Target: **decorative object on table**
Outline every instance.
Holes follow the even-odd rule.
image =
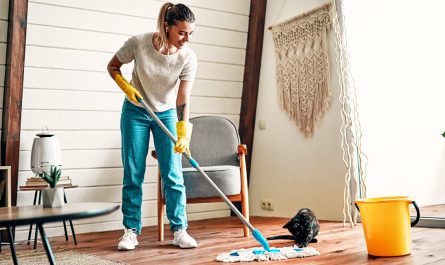
[[[61,171],[57,166],[52,166],[49,174],[45,172],[43,173],[42,178],[48,183],[50,187],[42,190],[42,203],[44,208],[49,208],[62,207],[64,204],[64,191],[63,187],[56,187],[57,183],[61,176]]]
[[[276,57],[276,79],[280,105],[296,123],[301,132],[307,137],[313,135],[315,124],[326,111],[329,106],[331,93],[329,85],[329,65],[327,49],[327,33],[330,29],[331,24],[329,11],[331,5],[328,4],[270,27],[272,31]]]
[[[37,138],[34,138],[32,147],[31,156],[31,169],[34,174],[41,176],[44,172],[49,173],[51,166],[56,166],[60,168],[62,167],[62,160],[61,151],[58,139],[56,138],[54,134],[51,134],[45,125],[41,133],[36,134]]]

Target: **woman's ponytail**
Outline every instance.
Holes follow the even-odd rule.
[[[168,38],[166,26],[166,19],[168,10],[174,6],[174,4],[168,2],[163,5],[160,10],[157,23],[158,35],[157,43],[156,43],[159,48],[160,51],[167,49],[168,43]]]

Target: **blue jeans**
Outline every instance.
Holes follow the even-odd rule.
[[[181,155],[173,152],[174,144],[150,116],[145,109],[134,105],[125,99],[122,109],[121,120],[122,156],[124,171],[122,198],[123,225],[127,228],[135,228],[140,235],[142,225],[141,220],[142,190],[142,185],[146,168],[146,161],[149,147],[150,129],[152,132],[163,184],[164,197],[166,202],[166,213],[170,223],[171,230],[174,231],[187,228],[187,221],[185,209],[186,201],[185,189],[182,171]],[[177,116],[175,108],[162,112],[155,113],[172,134],[176,137],[176,128]]]

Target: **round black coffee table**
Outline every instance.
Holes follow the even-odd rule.
[[[95,217],[108,214],[119,209],[119,205],[112,203],[88,202],[82,203],[72,203],[66,204],[62,207],[58,208],[44,208],[40,205],[26,206],[0,208],[0,227],[6,227],[9,239],[12,257],[14,264],[18,264],[15,248],[13,243],[12,228],[18,225],[25,225],[36,224],[38,230],[39,230],[50,264],[55,264],[54,256],[51,249],[49,242],[43,227],[44,223],[60,221],[81,219]]]

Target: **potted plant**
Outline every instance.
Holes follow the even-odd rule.
[[[50,172],[49,174],[45,172],[40,176],[48,183],[50,187],[42,190],[42,203],[44,208],[49,208],[62,207],[64,204],[64,191],[63,187],[58,187],[56,186],[61,176],[61,169],[55,166],[51,166]]]

